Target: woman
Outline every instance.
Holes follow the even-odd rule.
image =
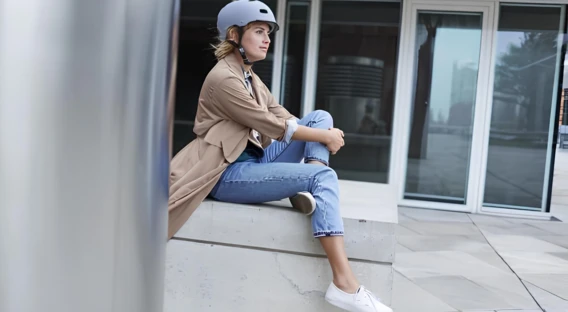
[[[170,198],[170,237],[179,229],[204,198],[209,196],[217,200],[236,203],[260,203],[289,197],[293,206],[311,217],[314,237],[319,238],[331,266],[333,277],[325,297],[329,303],[349,311],[392,311],[358,283],[350,267],[344,248],[344,231],[339,206],[337,174],[329,167],[329,154],[335,154],[344,145],[343,132],[333,127],[332,117],[325,111],[315,111],[300,119],[293,116],[276,101],[267,88],[251,70],[252,64],[265,58],[270,43],[269,34],[279,28],[269,7],[259,1],[239,0],[227,4],[218,15],[219,44],[214,47],[218,62],[205,79],[200,95],[194,128],[197,138],[176,155],[172,162]]]

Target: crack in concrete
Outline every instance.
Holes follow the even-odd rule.
[[[288,281],[293,288],[301,295],[303,296],[307,296],[316,295],[320,297],[324,297],[325,293],[321,291],[317,290],[313,290],[305,291],[302,290],[299,285],[298,285],[282,271],[281,265],[278,258],[278,254],[274,252],[274,256],[277,268],[279,273],[284,279]]]
[[[529,281],[523,281],[531,285],[542,290],[543,291],[548,293],[564,301],[567,301],[568,303],[568,299],[566,299],[556,294],[552,293],[552,292],[541,287]]]

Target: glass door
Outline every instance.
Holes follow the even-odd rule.
[[[460,211],[475,211],[478,194],[479,167],[481,155],[483,112],[489,74],[490,36],[490,24],[493,20],[494,3],[481,4],[473,2],[429,2],[411,1],[405,17],[409,35],[404,39],[401,59],[410,60],[402,71],[404,75],[401,80],[405,85],[398,88],[410,91],[398,95],[406,122],[401,122],[402,142],[400,168],[399,174],[403,177],[399,184],[403,206],[445,209]]]
[[[487,116],[486,143],[487,148],[486,163],[482,180],[483,190],[481,202],[484,212],[502,213],[531,214],[546,212],[550,191],[551,174],[555,150],[554,133],[558,131],[557,112],[561,100],[561,71],[564,60],[563,46],[565,45],[565,5],[548,5],[501,3],[495,23],[496,33],[493,62],[491,69],[493,79]]]

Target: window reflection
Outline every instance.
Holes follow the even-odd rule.
[[[551,109],[556,103],[558,82],[560,48],[557,40],[563,28],[561,24],[561,6],[543,6],[501,5],[497,39],[497,53],[489,145],[484,200],[486,206],[540,210],[542,206],[543,193],[549,145],[549,133],[552,120]]]
[[[466,196],[471,148],[474,107],[476,103],[477,80],[479,67],[481,40],[482,14],[453,12],[444,13],[420,11],[418,15],[418,20],[415,50],[415,82],[412,106],[412,122],[410,126],[405,192],[405,198],[409,199],[428,200],[462,204],[466,203]]]

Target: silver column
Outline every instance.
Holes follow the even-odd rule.
[[[168,178],[172,108],[171,93],[172,31],[178,10],[174,0],[0,0],[0,312],[151,312],[162,311],[167,217]]]

